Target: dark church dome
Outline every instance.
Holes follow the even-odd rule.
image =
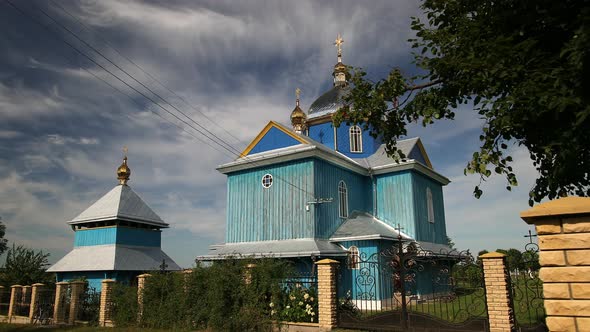
[[[350,90],[349,86],[336,85],[331,89],[322,95],[313,102],[308,112],[308,117],[313,118],[336,112],[340,107],[344,106],[345,102],[343,99],[345,97],[349,94]]]

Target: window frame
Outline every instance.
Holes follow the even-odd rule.
[[[348,257],[347,266],[349,270],[356,270],[360,269],[360,253],[358,247],[353,245],[349,247],[348,252]]]
[[[348,191],[346,183],[342,180],[338,182],[338,187],[339,217],[342,218],[348,218]]]
[[[363,151],[362,136],[362,130],[358,125],[354,125],[349,128],[349,142],[350,146],[349,146],[351,154],[352,153],[362,153]]]
[[[270,173],[266,173],[261,179],[261,182],[263,189],[267,189],[271,187],[274,181],[273,177]],[[270,181],[268,183],[264,180],[266,179],[270,179]]]
[[[433,197],[432,190],[428,186],[426,190],[426,194],[427,210],[428,222],[434,224],[435,222],[435,215]]]

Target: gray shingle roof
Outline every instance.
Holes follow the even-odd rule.
[[[90,222],[109,220],[124,220],[147,224],[162,227],[169,227],[128,185],[118,185],[85,210],[67,224],[78,224]]]
[[[210,247],[210,254],[199,257],[199,259],[208,260],[222,259],[229,256],[280,257],[308,257],[312,255],[321,256],[344,256],[348,252],[341,247],[326,240],[312,239],[294,239],[292,240],[262,241],[254,242],[228,243],[220,245],[214,245]]]
[[[405,155],[407,160],[415,160],[428,167],[428,164],[421,152],[418,143],[420,139],[416,137],[414,138],[406,139],[397,141],[397,148]],[[385,144],[381,144],[376,151],[371,156],[364,158],[352,158],[360,164],[370,167],[377,167],[387,165],[394,163],[393,159],[386,154]]]
[[[369,214],[364,212],[353,211],[348,219],[345,220],[329,239],[334,242],[339,241],[378,239],[397,239],[400,233],[391,226]],[[412,239],[411,237],[401,232],[402,239],[408,240]]]
[[[324,115],[336,112],[338,109],[344,105],[343,99],[350,91],[349,87],[336,86],[331,89],[322,95],[313,102],[308,111],[308,119],[312,119]]]
[[[168,265],[166,269],[170,271],[177,270],[181,270],[179,266],[166,254],[158,247],[127,246],[111,244],[111,245],[86,246],[76,247],[46,271],[51,272],[88,271],[150,271],[159,270],[163,260]]]

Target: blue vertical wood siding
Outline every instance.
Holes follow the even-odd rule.
[[[327,122],[325,123],[313,125],[308,128],[308,136],[313,139],[319,142],[332,149],[334,149],[334,130],[331,122]]]
[[[306,204],[313,199],[313,165],[311,159],[304,159],[228,174],[228,190],[226,243],[307,238],[314,238],[313,205],[308,212],[305,208]],[[273,175],[273,182],[271,187],[266,189],[262,187],[261,180],[266,173]]]
[[[157,230],[140,229],[118,226],[120,227],[112,227],[91,229],[77,230],[75,233],[74,247],[85,246],[116,244],[159,247],[161,246],[161,231]]]
[[[366,177],[319,159],[314,159],[314,177],[316,198],[333,198],[332,202],[316,205],[316,221],[317,219],[315,234],[316,238],[329,238],[342,223],[345,220],[339,217],[339,206],[338,185],[341,180],[346,183],[348,194],[348,210],[349,216],[354,210],[363,211],[371,213],[372,201],[372,189],[370,179]]]
[[[263,152],[295,145],[301,144],[301,143],[276,127],[272,127],[258,143],[252,148],[248,154],[253,154]]]
[[[358,125],[362,131],[362,152],[358,153],[354,153],[350,151],[350,129],[351,125],[347,125],[346,123],[342,123],[337,129],[337,150],[342,153],[351,158],[365,158],[371,156],[377,149],[381,143],[381,140],[377,140],[369,135],[370,131],[365,129],[363,124]]]
[[[375,217],[394,227],[401,225],[403,233],[415,238],[416,232],[414,205],[413,198],[413,185],[411,171],[404,171],[400,172],[375,176],[377,196],[377,213]]]
[[[442,185],[418,173],[412,174],[414,208],[417,228],[415,240],[424,241],[446,244],[446,226]],[[433,197],[434,213],[434,223],[430,223],[428,220],[427,193],[426,195],[427,188],[430,188]]]

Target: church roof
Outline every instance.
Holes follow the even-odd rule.
[[[353,211],[348,219],[345,220],[330,238],[330,241],[334,242],[360,240],[377,239],[397,239],[400,234],[404,240],[411,240],[411,237],[397,230],[393,227],[365,212]]]
[[[243,152],[240,157],[234,161],[218,166],[217,170],[225,174],[241,170],[293,160],[312,157],[316,157],[346,168],[363,175],[387,173],[393,171],[413,169],[428,176],[444,185],[450,182],[447,178],[433,170],[432,166],[419,138],[415,138],[398,141],[398,148],[406,155],[406,159],[397,163],[385,153],[385,145],[383,144],[370,156],[366,158],[351,158],[338,151],[332,149],[321,143],[314,140],[307,136],[299,134],[274,121],[270,121],[261,132]],[[283,147],[276,147],[256,153],[252,153],[256,147],[260,143],[273,127],[278,130],[273,132],[294,138],[291,143],[287,144]]]
[[[319,256],[345,256],[348,252],[341,247],[326,240],[314,239],[294,239],[290,240],[261,241],[255,242],[226,243],[221,245],[214,245],[210,247],[210,254],[198,258],[198,259],[209,260],[223,259],[230,256],[259,257],[308,257],[312,255]]]
[[[349,94],[350,90],[349,86],[344,86],[336,85],[330,90],[323,94],[312,103],[308,112],[308,119],[312,119],[335,112],[344,105],[343,98]]]
[[[433,169],[432,165],[425,151],[422,143],[419,137],[407,139],[397,141],[397,148],[405,155],[407,160],[416,160],[432,169]],[[386,154],[386,144],[381,144],[375,152],[370,156],[366,158],[352,158],[362,164],[365,162],[369,168],[381,167],[393,164],[394,160]]]
[[[76,247],[46,271],[51,272],[92,271],[150,271],[159,270],[163,260],[167,266],[165,269],[169,271],[180,270],[179,266],[166,254],[158,247],[129,246],[110,244],[112,245],[84,246]]]
[[[79,224],[91,222],[110,220],[123,220],[152,225],[164,228],[169,226],[127,185],[118,185],[68,223],[69,224]]]

